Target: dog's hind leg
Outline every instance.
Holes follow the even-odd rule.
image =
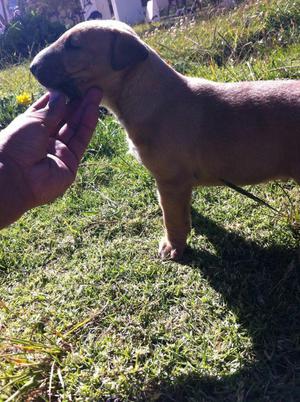
[[[164,225],[165,229],[165,235],[160,243],[159,250],[159,254],[162,259],[166,259],[169,258],[175,260],[180,259],[186,246],[186,242],[187,236],[190,230],[191,223],[190,212],[190,205],[192,190],[192,186],[176,184],[165,184],[158,182],[159,201],[163,212]]]

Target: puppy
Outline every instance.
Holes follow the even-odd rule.
[[[65,33],[56,41],[37,55],[31,65],[31,71],[41,83],[48,88],[61,90],[71,97],[82,96],[88,88],[95,86],[102,88],[104,95],[103,104],[114,112],[127,130],[132,149],[156,179],[166,234],[160,243],[159,252],[162,258],[179,259],[183,253],[190,228],[190,202],[193,187],[200,185],[223,185],[223,179],[236,185],[254,184],[274,179],[285,179],[292,178],[300,183],[300,81],[273,81],[226,83],[217,83],[197,78],[192,78],[181,75],[160,58],[158,54],[141,40],[128,25],[114,21],[91,21],[78,24]]]

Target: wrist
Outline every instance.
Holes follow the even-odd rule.
[[[7,158],[4,152],[0,150],[0,229],[12,223],[28,210],[27,203],[24,196],[26,187],[21,169],[17,164]]]

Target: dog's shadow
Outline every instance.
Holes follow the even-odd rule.
[[[272,245],[268,248],[247,241],[235,233],[229,232],[209,219],[201,216],[193,209],[193,225],[196,231],[206,236],[216,249],[216,253],[213,255],[205,251],[188,250],[184,263],[200,271],[214,289],[222,295],[229,308],[237,315],[240,324],[252,339],[253,363],[241,364],[241,368],[234,374],[223,377],[213,377],[197,374],[193,374],[179,378],[172,385],[164,384],[159,387],[160,401],[231,401],[300,401],[300,289],[299,256],[297,250]]]

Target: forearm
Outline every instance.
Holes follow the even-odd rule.
[[[8,162],[3,161],[3,158],[0,152],[0,229],[4,228],[18,219],[29,208],[26,208],[26,204],[22,195],[22,189],[25,185],[23,180],[22,175],[19,169]]]

